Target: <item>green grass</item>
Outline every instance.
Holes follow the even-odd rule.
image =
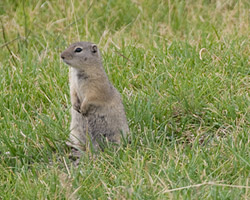
[[[178,0],[160,1],[132,0],[72,1],[61,0],[55,1],[39,1],[25,0],[21,1],[3,0],[0,4],[1,33],[0,42],[0,199],[250,199],[250,38],[249,1],[245,0],[197,0],[184,1]],[[77,169],[69,158],[70,151],[65,144],[69,136],[70,110],[71,105],[69,96],[68,67],[60,61],[60,54],[68,44],[79,40],[96,42],[102,51],[106,71],[110,79],[122,95],[131,131],[130,143],[125,142],[122,146],[115,150],[107,146],[104,151],[93,155],[89,152],[84,153]]]

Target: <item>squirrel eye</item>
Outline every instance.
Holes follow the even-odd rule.
[[[79,47],[75,49],[75,50],[73,51],[78,53],[82,51],[82,48],[79,48]]]

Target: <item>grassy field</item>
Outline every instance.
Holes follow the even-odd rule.
[[[96,1],[34,0],[0,0],[0,7],[0,142],[0,199],[153,199],[250,199],[250,13],[250,2],[246,0],[191,0],[187,1],[175,0],[102,0]],[[124,141],[122,146],[115,150],[108,146],[103,151],[94,155],[88,151],[83,154],[79,167],[74,167],[69,157],[70,151],[65,144],[69,134],[70,112],[71,103],[69,97],[68,68],[60,59],[60,53],[71,43],[79,40],[96,42],[102,52],[106,71],[111,81],[122,95],[131,131],[130,139],[131,143]]]

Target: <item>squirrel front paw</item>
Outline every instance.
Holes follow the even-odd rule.
[[[79,113],[81,113],[80,108],[80,104],[76,103],[74,104],[73,105],[73,109],[77,111]]]
[[[87,115],[89,109],[89,105],[87,104],[82,104],[80,109],[80,113],[83,115]]]

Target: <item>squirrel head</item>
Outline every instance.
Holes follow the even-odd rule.
[[[65,63],[75,68],[79,69],[83,69],[87,67],[91,67],[102,64],[101,63],[101,56],[98,48],[96,44],[88,42],[78,42],[71,44],[66,50],[61,53],[61,57]]]

